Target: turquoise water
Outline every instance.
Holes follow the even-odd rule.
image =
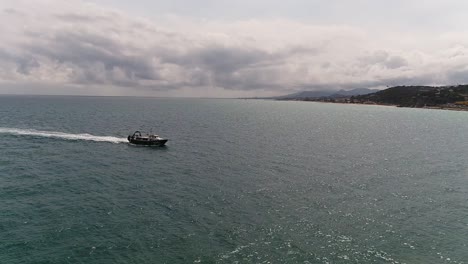
[[[468,113],[447,111],[313,103],[242,100],[168,99],[141,98],[1,96],[0,102],[0,263],[468,263]],[[150,130],[170,139],[166,148],[137,147],[127,144],[124,138],[137,129]]]

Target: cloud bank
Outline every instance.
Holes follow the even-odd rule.
[[[9,5],[1,4],[0,23],[5,26],[0,28],[2,39],[0,46],[0,93],[37,93],[127,95],[192,96],[218,97],[275,95],[301,90],[372,88],[408,84],[419,84],[430,85],[468,83],[468,38],[465,32],[450,32],[435,35],[381,32],[376,32],[353,26],[341,25],[321,25],[289,19],[254,19],[231,21],[207,20],[169,15],[151,19],[130,16],[123,12],[77,1],[38,0],[33,2],[19,1]]]

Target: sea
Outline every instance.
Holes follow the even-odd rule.
[[[374,106],[258,100],[51,96],[0,96],[0,263],[12,264],[37,263],[136,263],[408,263],[468,263],[468,112]],[[127,144],[126,137],[136,130],[151,132],[169,139],[166,147],[144,147]]]

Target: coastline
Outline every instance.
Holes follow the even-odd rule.
[[[468,107],[460,107],[440,106],[436,106],[416,107],[402,106],[394,104],[390,104],[368,103],[359,103],[333,102],[325,101],[303,100],[274,100],[277,101],[286,101],[307,102],[321,103],[330,104],[351,105],[376,106],[383,106],[401,108],[423,109],[436,110],[446,110],[451,111],[468,112]]]
[[[468,111],[468,84],[463,85],[449,86],[407,86],[403,85],[392,87],[374,92],[357,90],[357,89],[347,91],[341,90],[335,93],[324,91],[304,91],[275,98],[276,100],[297,101],[305,101],[329,103],[349,104],[370,105],[391,106],[409,108],[431,109],[457,111]]]

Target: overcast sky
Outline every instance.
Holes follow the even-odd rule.
[[[381,88],[398,85],[439,85],[468,83],[468,1],[456,0],[405,0],[330,0],[326,1],[312,0],[200,0],[196,1],[122,0],[34,0],[0,0],[0,33],[2,37],[0,44],[0,93],[35,94],[62,94],[225,97],[281,95],[302,90],[331,90],[361,88]]]

